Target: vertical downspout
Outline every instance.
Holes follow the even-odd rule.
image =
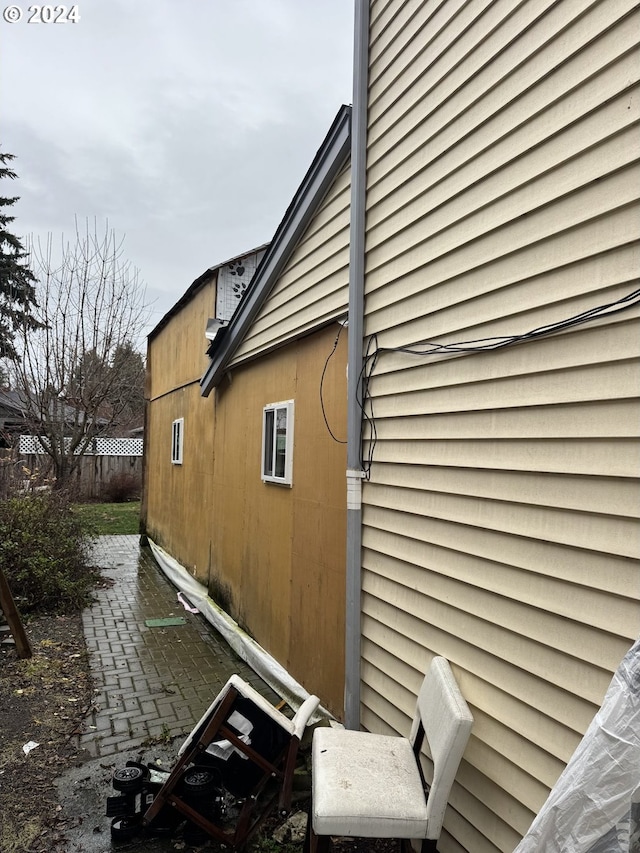
[[[142,470],[141,474],[142,484],[141,504],[139,524],[139,533],[144,537],[147,533],[149,489],[147,480],[148,474],[148,458],[150,429],[149,425],[150,417],[151,391],[152,387],[151,376],[150,357],[151,341],[147,335],[145,373],[144,402],[143,436],[146,440],[143,443]]]
[[[347,493],[346,614],[345,643],[345,726],[350,729],[360,729],[361,593],[361,558],[362,524],[361,494],[363,473],[362,466],[360,390],[363,353],[365,208],[369,14],[369,0],[355,0],[354,74],[351,137],[351,184],[350,217],[348,378]]]

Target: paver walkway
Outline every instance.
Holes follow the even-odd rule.
[[[188,613],[177,599],[177,591],[164,576],[148,548],[139,548],[139,536],[105,536],[97,540],[95,562],[108,570],[103,573],[114,583],[111,587],[97,591],[95,604],[83,613],[84,630],[97,691],[93,718],[88,721],[90,727],[80,738],[80,745],[96,758],[129,751],[149,743],[188,733],[215,697],[230,675],[236,672],[275,704],[279,698],[229,647],[201,615]],[[184,617],[185,624],[166,627],[148,627],[145,620],[172,617]]]

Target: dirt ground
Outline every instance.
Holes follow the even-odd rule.
[[[88,761],[86,753],[77,749],[74,736],[81,732],[92,707],[94,692],[80,614],[72,616],[34,616],[25,625],[33,650],[32,658],[19,660],[12,645],[0,645],[0,853],[63,853],[99,849],[90,842],[77,842],[78,838],[90,839],[98,831],[102,849],[109,849],[108,822],[104,816],[105,797],[111,792],[103,779],[82,805],[73,801],[77,793],[65,801],[63,792],[70,789],[55,784],[63,775],[83,777],[89,774],[108,777],[113,770],[97,760]],[[265,824],[263,834],[250,844],[251,853],[302,853],[302,843],[276,842],[279,820]],[[356,839],[335,839],[334,853],[397,853],[398,845],[392,841]],[[161,844],[133,844],[135,850],[193,850],[178,840]],[[222,849],[212,841],[198,850]],[[32,742],[39,745],[25,753],[23,748]],[[297,808],[305,809],[305,802],[299,802]]]
[[[74,735],[80,732],[91,707],[93,690],[80,616],[45,616],[32,617],[25,625],[34,652],[31,658],[19,660],[12,645],[0,644],[0,850],[4,853],[63,853],[66,849],[63,833],[66,825],[56,793],[55,779],[65,770],[81,762],[83,757],[74,744]],[[31,742],[39,744],[26,754],[23,747]]]

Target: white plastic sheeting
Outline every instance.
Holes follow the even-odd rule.
[[[235,653],[244,661],[276,692],[293,708],[297,709],[310,695],[272,656],[240,628],[238,624],[209,597],[207,589],[188,573],[186,569],[149,538],[148,543],[159,566],[167,577],[198,609],[204,617],[222,636]],[[333,716],[321,706],[312,718],[312,722]]]
[[[603,704],[532,825],[513,853],[640,853],[640,640],[638,640],[623,659],[605,696]]]

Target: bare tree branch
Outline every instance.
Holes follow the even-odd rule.
[[[89,449],[94,438],[110,433],[142,412],[143,360],[136,347],[149,316],[149,308],[138,270],[124,257],[123,242],[106,223],[103,232],[87,221],[81,231],[76,220],[75,243],[62,239],[59,254],[54,253],[52,235],[43,243],[39,240],[29,245],[30,264],[36,277],[37,309],[34,314],[39,327],[25,322],[16,335],[16,349],[21,357],[12,365],[14,385],[23,393],[33,432],[40,435],[43,447],[51,458],[58,486],[64,486],[79,466],[80,457]]]

